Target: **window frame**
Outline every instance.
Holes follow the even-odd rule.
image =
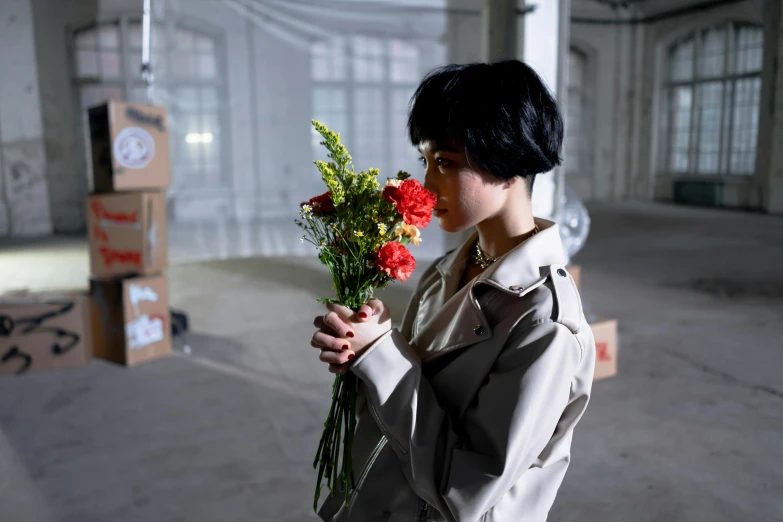
[[[736,34],[742,27],[750,27],[763,32],[763,27],[755,22],[740,20],[724,20],[719,22],[693,27],[664,46],[661,72],[663,79],[661,91],[664,104],[663,123],[660,130],[666,130],[662,140],[663,152],[663,166],[657,169],[659,173],[672,179],[702,181],[755,182],[757,174],[755,166],[758,155],[758,135],[752,171],[744,173],[731,172],[736,87],[739,81],[749,79],[762,79],[762,70],[751,72],[737,72],[735,57]],[[720,125],[718,141],[718,171],[699,173],[701,126],[699,121],[702,108],[700,86],[719,82],[722,86],[720,105]],[[676,88],[690,87],[692,99],[690,113],[690,123],[687,159],[688,165],[686,171],[677,171],[672,168],[674,149],[674,136],[673,127],[675,112],[674,95]],[[703,52],[703,34],[711,29],[726,30],[723,71],[720,75],[708,76],[698,73]],[[690,80],[672,80],[672,50],[691,39],[694,46]],[[756,110],[761,111],[760,103]],[[763,52],[763,39],[761,47]]]
[[[142,19],[137,13],[99,17],[87,23],[66,27],[69,74],[73,91],[72,103],[82,118],[82,128],[86,129],[87,124],[81,99],[83,88],[91,86],[104,86],[120,88],[124,100],[129,100],[133,90],[147,87],[140,74],[137,78],[130,73],[129,66],[134,50],[131,44],[130,24],[142,24]],[[216,67],[214,79],[176,77],[170,72],[164,76],[156,75],[155,86],[167,92],[171,92],[180,87],[215,87],[219,102],[226,99],[229,88],[226,71],[226,43],[223,33],[217,29],[184,16],[175,20],[167,19],[153,22],[164,30],[168,42],[173,38],[177,29],[185,30],[211,39],[214,43]],[[80,76],[78,69],[76,37],[79,33],[96,29],[104,25],[116,26],[118,34],[118,45],[120,76],[115,79],[102,77],[99,59],[97,76]],[[199,167],[198,182],[185,173],[178,179],[172,175],[172,188],[177,193],[208,193],[212,195],[219,193],[233,193],[234,178],[231,166],[232,160],[229,109],[220,102],[216,111],[220,129],[217,141],[220,157],[218,162],[219,180],[216,185],[204,184],[206,164],[203,158],[199,156]],[[165,49],[167,71],[171,71],[172,58],[175,48],[167,42]],[[176,157],[175,133],[169,128],[168,137],[172,160]],[[167,113],[176,113],[171,107],[167,107]]]
[[[392,64],[394,60],[391,50],[392,41],[398,41],[416,48],[418,61],[416,75],[421,76],[421,67],[422,49],[415,42],[393,37],[353,33],[345,35],[344,50],[344,78],[321,80],[315,78],[311,72],[312,93],[320,89],[335,89],[343,92],[345,96],[345,111],[344,115],[345,129],[333,129],[341,134],[341,139],[349,151],[358,151],[356,135],[356,108],[357,91],[364,89],[380,89],[384,107],[379,108],[382,114],[382,140],[385,144],[381,152],[382,161],[381,165],[360,165],[362,169],[372,167],[380,168],[383,179],[396,175],[398,165],[394,164],[396,146],[392,138],[394,133],[394,115],[392,110],[395,94],[402,90],[414,93],[419,83],[418,79],[393,83],[392,78]],[[355,64],[357,60],[365,60],[374,56],[355,52],[356,48],[355,42],[357,38],[375,39],[383,44],[383,53],[376,58],[381,62],[384,77],[379,80],[360,80],[355,78]],[[313,159],[318,159],[322,156],[316,153],[322,149],[321,145],[312,147]],[[314,61],[320,57],[310,48],[311,71],[312,71]],[[325,44],[330,47],[329,40],[322,40],[313,44]],[[311,107],[311,114],[317,118],[315,107]],[[415,177],[418,172],[409,172]],[[315,96],[311,93],[311,104]]]

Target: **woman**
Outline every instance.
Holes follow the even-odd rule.
[[[455,233],[476,226],[477,232],[457,249],[440,258],[423,273],[399,330],[391,328],[390,311],[377,299],[355,312],[333,304],[326,315],[316,318],[312,344],[333,373],[353,372],[360,380],[357,432],[353,449],[357,481],[349,507],[343,507],[344,494],[331,493],[318,513],[323,520],[349,522],[430,520],[516,522],[545,520],[569,464],[572,433],[588,402],[594,369],[594,338],[583,316],[579,294],[564,266],[565,257],[556,224],[532,217],[531,200],[534,177],[557,166],[564,128],[557,104],[535,72],[522,62],[510,61],[488,64],[452,65],[433,70],[422,82],[411,101],[409,136],[422,155],[426,187],[438,196],[435,215],[442,230]]]

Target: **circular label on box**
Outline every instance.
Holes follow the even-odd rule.
[[[155,144],[153,139],[149,132],[139,127],[125,127],[118,135],[114,142],[113,152],[116,160],[122,167],[133,169],[141,169],[147,166],[154,156],[155,148]]]

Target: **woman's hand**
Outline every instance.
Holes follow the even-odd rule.
[[[379,299],[371,299],[368,304],[363,306],[355,313],[347,307],[337,304],[327,305],[328,313],[324,316],[316,317],[313,324],[318,330],[311,339],[311,346],[320,350],[320,360],[329,364],[330,373],[343,374],[347,372],[354,358],[360,355],[375,341],[391,329],[390,310]]]

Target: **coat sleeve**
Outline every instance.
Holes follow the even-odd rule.
[[[440,406],[428,380],[422,377],[422,367],[417,354],[398,330],[392,330],[377,341],[355,361],[351,369],[365,384],[367,401],[374,418],[394,449],[411,486],[417,495],[436,507],[451,522],[476,521],[502,498],[537,459],[553,436],[565,436],[556,433],[561,415],[570,399],[571,382],[582,357],[582,349],[576,337],[562,323],[546,322],[523,330],[510,337],[470,406],[458,425]]]

